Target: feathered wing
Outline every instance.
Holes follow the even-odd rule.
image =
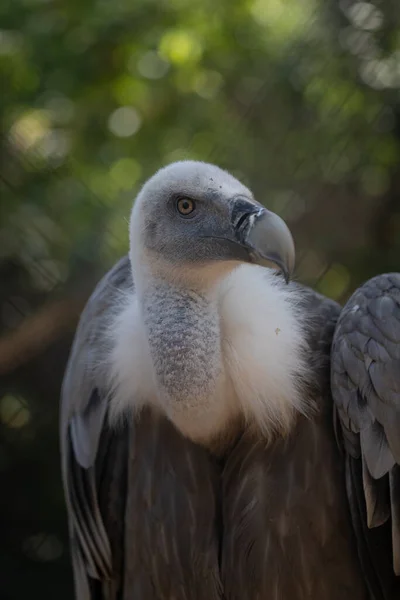
[[[119,585],[122,575],[122,560],[111,549],[112,541],[115,549],[123,548],[123,532],[124,504],[126,496],[123,492],[126,484],[128,431],[126,427],[117,433],[106,427],[108,387],[99,375],[98,365],[103,362],[106,349],[103,343],[104,324],[109,315],[120,289],[132,285],[128,260],[123,259],[99,284],[89,300],[81,317],[63,383],[61,407],[61,424],[60,429],[63,479],[69,522],[72,559],[77,599],[84,600],[97,597],[100,582],[108,582],[109,597],[113,598],[111,585]],[[102,483],[108,480],[113,477],[113,490],[102,487]],[[110,527],[110,515],[115,515],[115,527]]]
[[[206,451],[183,438],[165,418],[145,408],[138,418],[116,428],[110,428],[107,420],[109,383],[104,368],[109,350],[105,341],[105,328],[122,292],[133,288],[129,259],[124,257],[100,282],[83,312],[71,352],[62,390],[61,429],[62,472],[68,513],[76,594],[77,600],[161,600],[172,597],[178,600],[218,600],[221,589],[218,566],[218,537],[217,484],[219,467]]]
[[[343,481],[344,477],[342,461],[335,441],[332,416],[332,401],[329,389],[329,352],[334,328],[340,308],[337,304],[303,287],[299,294],[305,299],[298,316],[308,323],[309,357],[310,368],[314,375],[314,381],[302,389],[315,403],[317,411],[308,418],[300,416],[292,432],[285,439],[280,436],[268,444],[249,431],[245,432],[227,459],[223,475],[223,514],[224,528],[222,562],[222,576],[226,597],[232,600],[252,600],[262,598],[298,600],[308,598],[323,600],[366,600],[366,591],[356,554]]]
[[[332,347],[331,376],[332,391],[342,432],[342,441],[346,457],[346,483],[354,529],[356,533],[359,553],[366,577],[376,598],[386,598],[399,597],[400,591],[400,274],[384,274],[371,279],[354,293],[344,308],[337,323]]]

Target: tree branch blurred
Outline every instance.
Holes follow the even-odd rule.
[[[81,312],[87,299],[87,294],[75,294],[50,303],[46,303],[33,314],[25,318],[16,329],[0,337],[0,375],[5,375],[20,367],[25,363],[43,352],[63,334],[74,329]]]

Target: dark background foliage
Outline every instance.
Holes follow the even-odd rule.
[[[380,272],[399,270],[400,242],[400,11],[396,0],[365,2],[322,0],[91,0],[1,0],[0,5],[0,563],[0,597],[5,600],[71,598],[72,590],[58,452],[58,405],[61,380],[78,315],[96,281],[127,248],[127,220],[132,202],[141,183],[162,165],[183,158],[203,159],[227,168],[253,188],[259,200],[288,220],[297,245],[297,278],[342,302],[359,283]]]

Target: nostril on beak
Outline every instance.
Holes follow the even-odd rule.
[[[241,229],[244,229],[244,225],[247,224],[249,219],[252,214],[255,214],[252,212],[246,212],[248,213],[244,213],[238,220],[235,226],[236,231],[239,233],[241,233]]]

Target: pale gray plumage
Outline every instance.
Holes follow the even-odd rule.
[[[329,383],[329,351],[339,307],[335,303],[258,265],[277,265],[287,279],[294,267],[294,248],[290,233],[283,221],[256,202],[250,191],[232,176],[214,166],[190,161],[166,166],[145,184],[134,204],[130,228],[131,252],[108,273],[94,291],[80,320],[63,386],[61,424],[62,467],[69,521],[77,600],[301,600],[394,599],[393,588],[380,593],[371,577],[363,578],[357,550],[365,569],[365,541],[350,500],[353,534],[346,496],[344,464],[335,439]],[[369,486],[376,524],[386,518],[377,488]],[[371,457],[372,464],[389,466],[385,453],[382,459]],[[340,418],[353,418],[346,408],[339,407]],[[369,564],[377,579],[382,571],[373,561]],[[387,346],[370,350],[383,357]],[[350,437],[351,452],[360,445]],[[388,310],[381,304],[376,311]]]

